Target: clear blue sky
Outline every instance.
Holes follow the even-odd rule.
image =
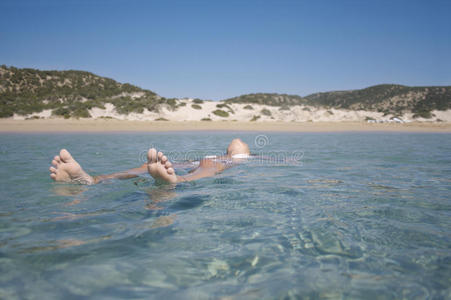
[[[306,95],[314,92],[360,88],[382,83],[396,83],[408,85],[451,85],[451,0],[414,1],[378,0],[332,1],[188,1],[117,1],[113,0],[41,1],[0,0],[0,64],[43,69],[70,69],[85,70],[123,82],[128,82],[153,91],[165,97],[197,97],[205,99],[221,99],[253,92],[273,92]]]

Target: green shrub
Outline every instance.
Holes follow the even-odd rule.
[[[193,102],[197,104],[201,104],[205,102],[204,101],[200,99],[196,99],[198,98],[194,99],[193,98]]]
[[[41,119],[41,117],[37,116],[32,116],[24,119],[27,120],[32,120]]]
[[[212,112],[212,113],[218,116],[226,118],[227,117],[229,117],[229,113],[225,111],[219,109]]]
[[[235,114],[234,113],[233,109],[229,106],[230,105],[225,104],[217,104],[216,107],[219,108],[227,108],[229,113]]]
[[[77,109],[72,112],[72,116],[78,118],[90,118],[91,116],[88,111],[87,109]]]
[[[255,94],[251,94],[243,95],[236,97],[224,100],[227,103],[231,103],[254,104],[261,104],[273,106],[279,106],[284,104],[289,105],[299,105],[307,101],[301,97],[296,95],[279,94],[257,93]]]
[[[70,110],[66,107],[61,107],[57,109],[52,111],[52,115],[59,116],[61,116],[67,119],[70,118]]]
[[[4,118],[11,117],[14,115],[14,111],[12,107],[5,107],[5,106],[0,108],[0,118]]]
[[[422,118],[429,119],[433,117],[433,114],[429,111],[418,111],[420,112],[416,112],[413,116],[413,118],[420,118],[420,117]]]
[[[271,116],[271,111],[267,109],[262,109],[261,112],[261,114],[267,116]]]
[[[250,120],[251,122],[256,121],[262,117],[259,115],[254,115],[252,119]]]
[[[254,109],[251,105],[247,105],[242,108],[248,110],[253,110]]]
[[[175,109],[177,105],[177,100],[174,98],[169,98],[171,99],[166,99],[166,104],[167,104],[173,109]]]
[[[210,118],[202,118],[201,121],[212,121],[212,119]]]
[[[190,106],[194,109],[200,110],[203,108],[199,105],[197,104],[193,104]]]
[[[170,121],[168,119],[160,117],[160,118],[155,119],[155,121]]]

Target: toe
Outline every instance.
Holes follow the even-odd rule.
[[[57,162],[58,163],[62,162],[61,161],[61,160],[60,156],[56,155],[58,156],[55,156],[53,160]]]
[[[161,158],[161,163],[164,164],[169,160],[167,158],[164,154]]]
[[[166,170],[167,169],[169,168],[172,167],[172,163],[168,161],[165,163]]]
[[[56,173],[57,169],[53,167],[50,167],[49,170],[50,172],[55,173]]]
[[[54,160],[51,162],[53,166],[57,166],[58,164],[56,160]]]
[[[60,155],[61,161],[66,162],[70,161],[72,158],[71,154],[65,149],[63,149],[60,151]]]
[[[155,148],[151,148],[151,150],[150,148],[147,155],[148,159],[148,162],[151,163],[155,163],[157,160],[157,152]]]
[[[171,167],[167,169],[167,173],[171,175],[174,174],[174,169]]]
[[[56,180],[56,174],[52,173],[51,172],[50,177],[54,180]]]
[[[158,153],[158,159],[160,162],[163,156],[163,153],[161,151],[159,152]]]

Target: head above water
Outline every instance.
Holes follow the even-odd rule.
[[[227,149],[227,155],[231,156],[239,154],[250,154],[250,151],[248,145],[238,138],[232,140]]]

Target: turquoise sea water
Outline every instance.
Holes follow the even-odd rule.
[[[0,299],[77,299],[89,296],[96,299],[215,299],[227,296],[231,299],[317,298],[344,299],[451,299],[451,134],[383,133],[231,133],[192,132],[188,133],[68,134],[0,134]],[[53,183],[48,176],[50,161],[60,148],[66,147],[90,174],[98,175],[141,165],[147,148],[154,146],[167,152],[172,159],[192,159],[202,155],[222,153],[232,137],[240,137],[250,145],[252,151],[271,159],[263,161],[255,159],[230,169],[215,177],[171,187],[155,185],[150,176],[127,180],[113,180],[93,187]]]

